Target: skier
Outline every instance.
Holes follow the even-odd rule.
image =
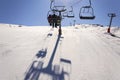
[[[50,26],[52,25],[52,15],[49,15],[48,17],[48,21]]]
[[[58,26],[56,26],[57,20],[57,15],[55,14],[52,15],[53,23],[52,24],[53,28],[56,27]]]

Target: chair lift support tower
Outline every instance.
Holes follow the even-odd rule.
[[[116,17],[116,14],[114,13],[108,13],[108,17],[112,17],[110,19],[110,23],[108,28],[107,31],[109,34],[110,32],[110,30],[112,22],[113,17]]]

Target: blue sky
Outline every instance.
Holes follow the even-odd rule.
[[[47,14],[50,9],[49,7],[50,5],[50,0],[0,0],[0,23],[5,23],[16,24],[27,25],[44,26],[49,25],[47,21]],[[79,24],[86,24],[84,23],[97,24],[108,25],[110,20],[110,18],[106,15],[109,13],[116,13],[117,17],[113,18],[112,26],[120,26],[120,0],[91,0],[92,2],[92,7],[94,8],[94,12],[96,17],[95,20],[80,20],[79,17],[79,11],[81,7],[86,5],[88,4],[88,0],[61,0],[62,1],[62,2],[58,4],[65,5],[68,7],[70,7],[72,5],[74,9],[75,18],[71,19],[65,18],[64,20],[63,18],[62,25],[65,26],[70,25],[70,23],[73,24],[73,20],[76,20],[76,23]],[[57,6],[57,2],[60,1],[60,0],[56,0],[56,4]],[[79,3],[77,2],[80,1]]]

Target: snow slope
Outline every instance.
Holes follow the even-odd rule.
[[[120,47],[120,28],[114,27],[113,26],[111,30],[112,34],[112,37],[110,34],[106,33],[107,29],[107,27],[103,27],[92,25],[77,25],[74,27],[63,27],[62,30],[62,36],[58,36],[58,30],[56,29],[52,29],[49,27],[36,27],[38,26],[28,27],[24,26],[22,27],[18,27],[18,25],[0,24],[0,80],[119,80],[120,78]]]

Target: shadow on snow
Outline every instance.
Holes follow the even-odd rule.
[[[52,65],[53,60],[58,46],[61,36],[59,34],[53,51],[50,59],[48,63],[47,67],[43,68],[43,66],[44,62],[42,61],[38,61],[36,60],[32,62],[31,66],[27,72],[25,76],[24,80],[65,80],[67,76],[67,80],[70,80],[69,75],[71,72],[71,61],[66,59],[61,58],[60,61],[59,65]],[[36,55],[37,58],[43,58],[45,57],[47,53],[47,49],[43,49],[39,51]]]
[[[120,37],[114,34],[110,33],[111,36],[118,38],[120,38]]]

